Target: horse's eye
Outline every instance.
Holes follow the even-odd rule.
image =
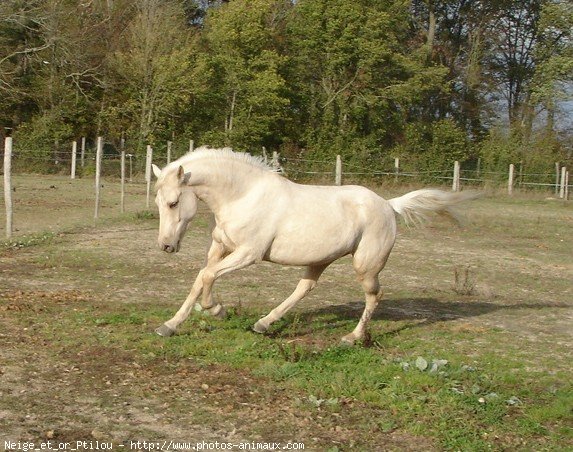
[[[172,202],[168,204],[169,208],[174,209],[172,208],[176,208],[179,202],[180,201],[174,201],[176,202]]]

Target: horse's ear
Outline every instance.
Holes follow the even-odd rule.
[[[161,169],[157,166],[158,165],[152,164],[152,169],[154,174],[156,178],[159,178],[161,173]]]
[[[180,185],[187,185],[189,181],[191,176],[191,172],[185,173],[183,166],[179,166],[177,174],[177,177],[179,181]]]

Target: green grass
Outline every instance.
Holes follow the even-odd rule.
[[[151,334],[151,326],[158,325],[173,313],[169,310],[127,305],[110,312],[101,312],[96,308],[64,313],[54,334],[60,334],[63,321],[67,326],[64,331],[80,328],[93,334],[92,340],[104,345],[133,349],[144,359],[163,359],[173,362],[190,359],[204,365],[222,365],[249,372],[273,385],[292,390],[299,397],[301,410],[312,411],[318,409],[334,412],[342,409],[343,400],[350,399],[363,405],[359,423],[361,429],[377,428],[383,431],[401,429],[413,434],[435,437],[442,448],[450,450],[486,450],[490,448],[521,447],[538,450],[551,450],[566,441],[571,441],[570,410],[573,400],[567,372],[531,372],[519,357],[485,350],[470,358],[466,353],[476,340],[485,341],[486,348],[498,344],[503,350],[508,339],[503,331],[475,332],[458,332],[446,329],[414,328],[389,335],[380,330],[391,327],[381,321],[372,333],[372,346],[338,347],[336,339],[347,332],[351,322],[334,323],[328,314],[304,319],[291,315],[270,337],[258,335],[248,330],[258,317],[257,312],[242,309],[240,315],[232,311],[226,320],[216,320],[201,314],[192,315],[177,335],[167,339]],[[314,339],[322,339],[322,344],[310,344],[299,340],[303,331],[316,331]],[[426,360],[428,367],[422,370],[415,363],[420,356]],[[432,369],[432,361],[445,360],[438,368]],[[461,345],[452,349],[452,342]]]
[[[55,238],[55,234],[51,232],[44,232],[42,233],[32,234],[21,236],[7,240],[6,240],[0,244],[0,250],[4,249],[5,250],[11,249],[14,250],[35,246],[44,245],[49,243]]]
[[[251,333],[250,327],[294,288],[299,271],[276,266],[258,266],[218,280],[214,297],[230,308],[229,317],[223,321],[194,313],[171,339],[155,335],[152,330],[171,317],[184,299],[204,256],[205,231],[209,223],[206,214],[195,219],[178,256],[167,256],[155,251],[157,221],[154,214],[140,211],[142,204],[133,202],[130,213],[100,221],[97,228],[78,232],[74,222],[66,225],[63,233],[31,234],[3,246],[5,262],[0,270],[8,288],[28,287],[32,295],[23,294],[28,311],[6,311],[6,318],[34,331],[58,357],[58,350],[102,345],[114,350],[130,350],[141,364],[159,362],[175,369],[182,363],[236,370],[255,381],[261,391],[282,390],[300,413],[329,425],[329,415],[343,414],[354,437],[361,438],[358,446],[370,451],[369,432],[403,432],[432,440],[438,448],[448,450],[567,450],[573,447],[570,336],[565,329],[571,303],[570,262],[572,249],[569,236],[573,218],[571,206],[550,201],[504,198],[480,200],[468,207],[468,225],[460,230],[439,221],[422,230],[401,227],[397,245],[381,278],[388,295],[370,326],[370,337],[363,346],[340,347],[337,342],[357,324],[362,297],[347,257],[328,268],[318,287],[300,307],[272,326],[267,335]],[[33,290],[59,292],[71,289],[86,294],[87,301],[48,303]],[[455,290],[455,268],[468,269],[476,292]],[[429,365],[422,370],[415,364],[421,356]],[[432,371],[432,363],[448,361]]]

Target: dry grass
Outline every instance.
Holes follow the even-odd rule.
[[[337,340],[355,326],[364,304],[347,257],[329,266],[315,291],[265,337],[254,336],[247,327],[291,293],[300,275],[300,269],[263,264],[237,272],[217,282],[215,298],[231,308],[231,317],[222,323],[194,316],[183,327],[179,335],[166,341],[151,334],[153,328],[173,314],[183,300],[204,258],[207,222],[204,209],[194,223],[176,257],[156,251],[157,218],[135,213],[145,209],[142,187],[130,187],[129,214],[119,215],[117,184],[104,182],[103,220],[93,227],[90,180],[70,182],[62,177],[18,177],[15,220],[20,248],[5,246],[0,252],[0,316],[3,326],[0,354],[1,430],[12,439],[45,439],[49,432],[58,440],[92,439],[99,435],[117,441],[130,438],[198,440],[232,439],[302,440],[309,450],[357,448],[370,451],[382,444],[387,449],[567,449],[570,445],[570,349],[572,342],[572,205],[538,198],[485,198],[468,205],[463,229],[441,220],[421,229],[403,227],[382,279],[386,295],[371,324],[369,348],[339,349]],[[428,361],[448,359],[447,376],[402,369],[407,365],[413,368],[419,355]]]

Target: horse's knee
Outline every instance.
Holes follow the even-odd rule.
[[[202,279],[203,287],[207,286],[207,287],[212,285],[215,279],[215,277],[214,273],[206,268],[202,270]]]
[[[359,275],[358,279],[362,286],[365,293],[368,294],[373,294],[377,295],[380,291],[380,285],[377,277],[366,277],[364,276],[360,277]]]

